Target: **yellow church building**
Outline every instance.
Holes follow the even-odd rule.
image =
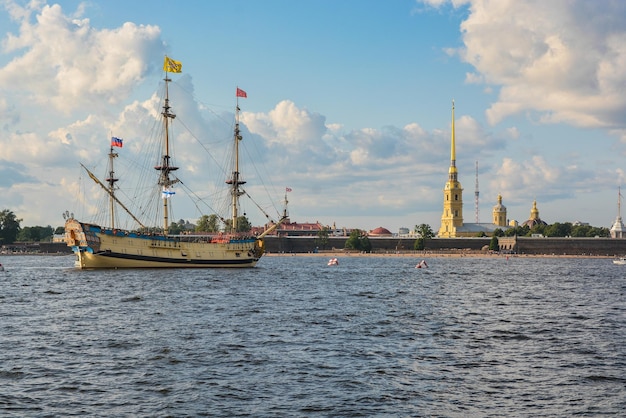
[[[443,210],[440,227],[437,236],[442,238],[465,237],[473,237],[484,234],[489,236],[493,234],[494,230],[498,228],[503,229],[507,229],[507,213],[506,208],[502,203],[502,196],[498,195],[497,204],[493,207],[492,216],[492,223],[464,223],[463,218],[463,189],[458,179],[458,171],[456,165],[455,142],[455,121],[454,112],[455,108],[453,100],[452,104],[451,157],[450,166],[448,172],[448,180],[445,185],[443,192],[444,193]]]

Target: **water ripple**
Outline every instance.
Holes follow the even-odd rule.
[[[265,257],[254,270],[125,271],[75,271],[70,257],[22,257],[7,257],[1,261],[12,273],[4,276],[0,304],[0,414],[4,416],[280,416],[525,416],[620,415],[626,408],[626,287],[624,270],[605,260],[545,259],[428,259],[429,269],[414,269],[416,260],[405,258],[342,258],[340,265],[329,268],[322,257]]]

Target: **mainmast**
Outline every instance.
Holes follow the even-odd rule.
[[[231,220],[231,232],[237,232],[238,222],[238,215],[239,197],[244,193],[239,186],[245,184],[246,182],[240,179],[239,164],[239,143],[242,139],[239,126],[239,117],[240,109],[238,103],[239,97],[247,98],[247,93],[243,90],[237,87],[236,94],[237,99],[236,108],[236,113],[234,135],[234,164],[232,176],[226,183],[231,185],[231,205],[232,209]]]
[[[104,180],[108,183],[108,188],[110,208],[110,226],[113,230],[115,227],[115,216],[114,205],[116,200],[114,190],[115,192],[115,184],[118,180],[114,175],[114,158],[118,157],[118,155],[115,151],[112,144],[110,148],[109,159],[109,169],[108,171],[109,177]]]
[[[169,154],[169,121],[174,119],[177,116],[171,112],[171,108],[169,104],[169,83],[171,80],[168,76],[168,72],[180,73],[182,70],[182,64],[165,56],[164,67],[166,73],[165,80],[165,97],[162,115],[164,126],[164,147],[161,165],[155,167],[155,169],[160,171],[158,183],[162,188],[163,212],[163,226],[164,234],[168,235],[169,215],[169,211],[168,202],[172,194],[169,188],[180,180],[170,178],[170,173],[178,169],[177,167],[170,165],[171,156]]]

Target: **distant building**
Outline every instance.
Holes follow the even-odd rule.
[[[337,237],[344,236],[348,236],[352,229],[341,228],[337,228],[333,223],[332,227],[324,225],[319,222],[306,222],[302,223],[296,222],[291,222],[290,218],[287,218],[277,229],[270,234],[273,236],[317,236],[319,232],[325,229],[327,230],[329,236],[333,236]],[[273,222],[261,227],[253,227],[250,232],[255,235],[259,235],[260,234],[273,225]]]
[[[621,191],[622,190],[618,189],[618,211],[617,216],[610,230],[610,234],[611,238],[626,238],[626,230],[622,221],[621,214]]]
[[[506,229],[507,227],[507,211],[506,207],[502,203],[502,197],[499,193],[497,200],[497,204],[493,207],[492,216],[493,220],[493,224]]]
[[[528,226],[529,229],[531,229],[535,226],[540,225],[546,225],[548,224],[539,217],[539,212],[537,208],[537,204],[535,199],[533,202],[533,206],[530,213],[530,218],[521,224],[521,226]]]
[[[374,237],[390,237],[393,235],[388,229],[381,227],[379,227],[369,231],[368,235]]]
[[[502,198],[500,194],[498,197],[498,202],[493,209],[493,223],[463,223],[463,202],[462,195],[463,189],[458,179],[458,171],[456,165],[455,142],[455,136],[454,101],[452,107],[451,153],[451,160],[448,175],[448,180],[444,187],[444,194],[443,211],[441,219],[441,225],[439,230],[437,236],[443,238],[466,237],[474,237],[483,234],[490,236],[497,229],[507,229],[506,220],[507,219],[506,208],[502,203]]]

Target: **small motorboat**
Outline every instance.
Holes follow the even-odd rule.
[[[332,258],[328,261],[328,265],[330,266],[334,265],[338,265],[339,264],[337,258]]]
[[[416,269],[419,268],[428,268],[428,266],[425,260],[421,260],[415,267]]]
[[[621,257],[617,259],[615,259],[614,258],[613,263],[619,265],[626,265],[626,257]]]

